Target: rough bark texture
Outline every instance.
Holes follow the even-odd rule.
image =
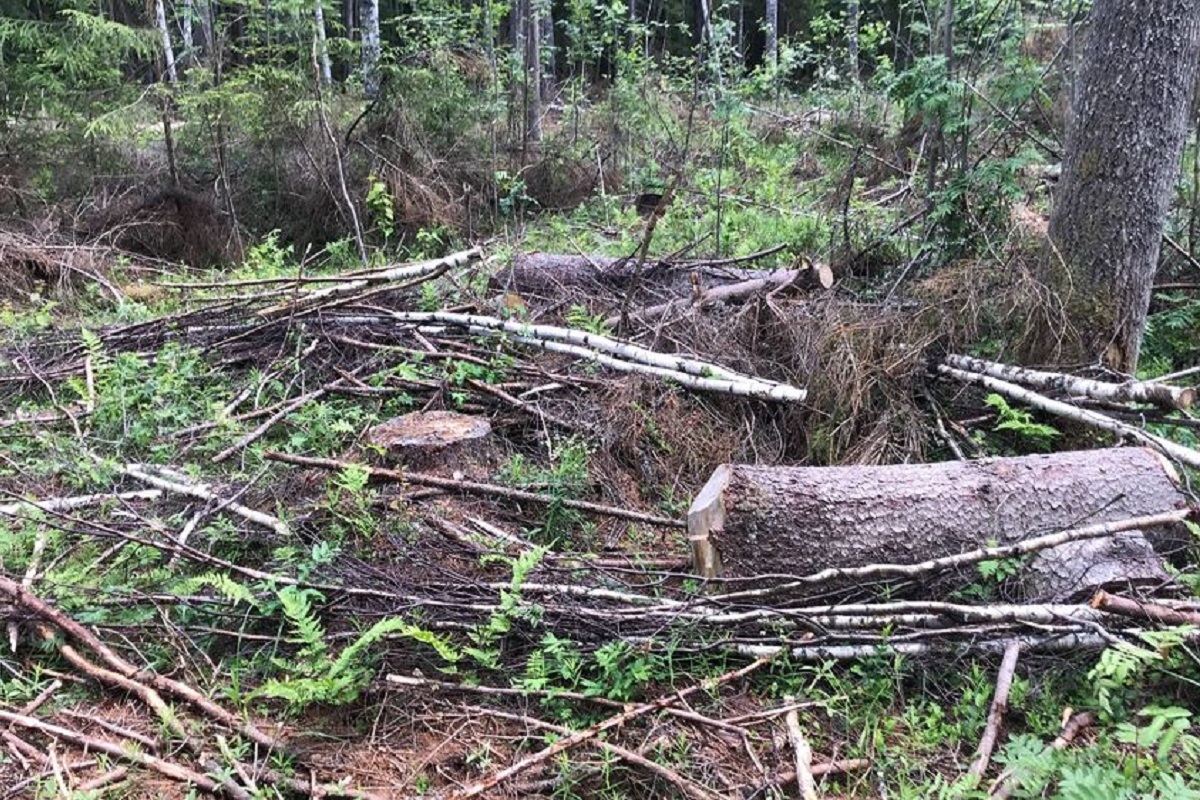
[[[1164,225],[1178,173],[1200,50],[1200,0],[1095,0],[1091,16],[1087,48],[1067,125],[1064,169],[1050,220],[1050,237],[1057,251],[1047,257],[1048,281],[1067,297],[1079,336],[1061,344],[1065,349],[1058,357],[1065,360],[1101,360],[1117,370],[1131,374],[1136,367]]]
[[[774,573],[806,574],[830,567],[851,567],[882,563],[909,564],[971,550],[993,542],[1010,544],[1032,536],[1089,524],[1113,521],[1186,507],[1170,467],[1152,451],[1138,447],[975,461],[874,467],[851,466],[822,468],[722,465],[699,494],[689,512],[689,532],[698,573],[742,577]],[[1160,551],[1173,548],[1187,536],[1174,529],[1144,532]],[[1059,569],[1056,564],[1042,570],[1049,575]]]
[[[379,0],[367,0],[362,6],[362,65],[365,97],[372,101],[379,95],[380,85],[379,63],[381,53],[379,7]]]
[[[764,26],[765,30],[764,63],[771,68],[776,68],[778,61],[778,0],[765,0],[765,13]]]
[[[313,7],[314,15],[314,30],[315,44],[322,84],[327,86],[332,83],[332,76],[331,63],[328,50],[323,8],[323,0],[315,0]]]

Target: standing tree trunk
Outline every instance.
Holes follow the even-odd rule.
[[[327,46],[323,7],[323,0],[314,0],[314,43],[316,48],[321,82],[328,87],[332,82],[331,64]]]
[[[860,9],[859,0],[848,0],[847,7],[847,32],[848,58],[851,80],[857,86],[860,82],[859,25]]]
[[[1096,0],[1091,13],[1090,33],[1067,130],[1062,177],[1052,211],[1049,232],[1055,250],[1046,259],[1046,280],[1063,295],[1077,331],[1052,354],[1047,345],[1049,331],[1042,335],[1036,357],[1070,361],[1101,361],[1118,372],[1131,373],[1136,369],[1166,219],[1179,169],[1200,48],[1200,0],[1150,0],[1136,4],[1123,0]]]
[[[763,61],[765,65],[773,71],[778,65],[778,0],[765,0],[765,15],[764,24],[765,40]]]
[[[526,139],[534,143],[542,139],[542,104],[541,89],[542,77],[541,46],[541,21],[542,9],[540,0],[525,0],[527,6],[525,16],[526,27],[525,44],[525,73],[524,86],[526,121]]]
[[[379,11],[379,0],[366,0],[362,7],[362,64],[365,96],[371,101],[378,97],[380,86],[379,64],[381,47],[380,42]]]
[[[195,12],[194,0],[183,0],[183,12],[181,18],[181,32],[184,49],[181,63],[186,66],[195,63],[195,47],[193,33],[193,19]]]
[[[555,24],[551,0],[539,0],[543,5],[540,12],[540,61],[541,77],[540,84],[541,98],[544,102],[553,97],[556,73]]]
[[[155,0],[155,9],[156,25],[160,33],[163,47],[164,69],[164,74],[168,82],[173,83],[177,81],[175,58],[166,13],[165,0]]]

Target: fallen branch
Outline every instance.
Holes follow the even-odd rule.
[[[120,656],[83,625],[59,611],[6,576],[0,575],[0,593],[8,597],[16,607],[22,608],[57,628],[93,652],[112,670],[127,680],[134,681],[187,702],[215,721],[237,731],[253,742],[271,751],[280,749],[281,745],[277,738],[262,731],[252,724],[245,722],[186,684],[171,679],[144,668],[140,669]]]
[[[994,378],[1044,390],[1057,390],[1072,395],[1083,396],[1102,401],[1151,403],[1169,409],[1184,410],[1190,407],[1195,399],[1195,389],[1141,381],[1129,381],[1122,383],[1103,382],[1059,373],[1046,372],[959,355],[950,354],[944,358],[944,363],[950,367],[989,376]]]
[[[741,298],[767,290],[775,291],[794,284],[809,288],[829,289],[833,283],[833,273],[827,266],[814,264],[808,268],[776,271],[767,276],[715,287],[701,291],[698,295],[674,300],[631,312],[629,316],[630,320],[647,320],[663,316],[677,310],[701,308],[724,301]],[[613,315],[604,320],[605,327],[614,328],[620,323],[620,315]]]
[[[242,517],[251,522],[270,529],[282,537],[286,538],[291,536],[290,528],[275,516],[245,506],[240,503],[228,501],[217,494],[207,484],[191,482],[184,476],[171,472],[169,478],[163,475],[167,473],[164,468],[138,464],[117,465],[116,470],[127,476],[169,492],[217,503],[229,511]],[[150,471],[155,469],[164,474],[155,474]]]
[[[135,500],[153,500],[163,496],[161,489],[133,491],[115,494],[105,493],[39,500],[24,500],[0,506],[0,516],[17,516],[32,510],[63,512],[79,508],[95,505],[114,500],[124,501]]]
[[[609,730],[652,712],[665,708],[698,692],[711,690],[752,673],[769,662],[770,658],[759,658],[750,664],[737,670],[726,673],[718,678],[695,685],[646,703],[635,705],[626,710],[584,730],[567,735],[548,746],[508,767],[495,772],[474,783],[447,796],[448,800],[464,800],[481,795],[509,779]]]
[[[799,722],[798,709],[792,708],[785,714],[785,725],[790,743],[793,749],[795,768],[795,778],[802,800],[816,800],[817,796],[814,777],[812,771],[812,749],[802,731]],[[794,698],[785,696],[785,702],[792,702]]]
[[[427,278],[481,259],[482,251],[479,247],[440,258],[413,264],[402,265],[389,269],[371,273],[322,289],[303,292],[290,301],[273,306],[258,312],[260,316],[269,318],[294,313],[328,303],[330,301],[349,297],[360,291],[379,284],[422,278]]]
[[[1134,618],[1153,621],[1167,626],[1200,625],[1200,612],[1178,610],[1165,606],[1112,595],[1101,589],[1094,596],[1090,603],[1091,607],[1108,613]]]
[[[1062,750],[1069,746],[1082,731],[1096,723],[1096,717],[1090,712],[1080,712],[1071,716],[1058,736],[1045,748],[1044,753]],[[1018,787],[1020,782],[1018,777],[1007,770],[993,783],[988,795],[997,800],[1007,800]]]
[[[538,503],[543,505],[558,504],[566,508],[663,527],[680,528],[687,527],[683,521],[585,501],[567,499],[496,485],[441,477],[420,473],[400,471],[368,466],[352,462],[333,459],[308,457],[268,451],[263,456],[269,460],[301,466],[319,468],[328,470],[363,469],[372,478],[442,489],[460,493],[499,497],[517,501]]]
[[[103,753],[119,761],[145,767],[175,781],[190,784],[204,792],[231,797],[235,800],[251,800],[251,794],[243,788],[213,780],[204,774],[122,744],[92,737],[36,718],[15,713],[0,708],[0,720],[14,726],[35,730],[59,740],[71,743],[92,752]]]
[[[969,776],[981,777],[986,771],[996,744],[1007,707],[1008,698],[1012,684],[1020,651],[1020,642],[1012,641],[1006,649],[997,676],[995,693],[990,707],[986,726],[976,753],[976,756],[968,771]]]
[[[592,738],[590,745],[641,768],[661,778],[674,786],[685,796],[694,800],[721,800],[724,796],[708,789],[687,778],[676,771],[654,761],[640,753],[610,742]],[[485,714],[496,718],[508,720],[570,736],[575,733],[573,729],[534,718],[524,715],[508,713],[489,708],[475,707],[467,707],[474,714]]]
[[[546,348],[583,356],[611,366],[617,361],[629,364],[625,371],[637,371],[636,364],[661,370],[650,374],[662,375],[662,370],[675,374],[679,373],[707,380],[725,381],[733,384],[757,387],[757,391],[764,395],[777,394],[776,399],[802,403],[806,395],[803,390],[776,382],[743,375],[709,362],[682,356],[661,353],[629,343],[585,331],[544,325],[535,325],[485,316],[437,312],[390,312],[397,321],[419,325],[440,324],[463,327],[473,333],[505,332],[527,343],[543,342]],[[574,346],[577,350],[566,350],[561,345]],[[610,360],[601,359],[605,354],[612,356]],[[558,342],[559,348],[546,346]]]
[[[938,372],[961,381],[979,384],[990,390],[1049,413],[1122,436],[1152,447],[1188,466],[1200,469],[1200,452],[1149,433],[1137,427],[1120,422],[1102,414],[1045,397],[1015,384],[979,373],[966,371],[942,364],[937,367]]]

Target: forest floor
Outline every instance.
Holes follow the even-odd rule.
[[[0,534],[12,650],[1,658],[0,797],[185,798],[200,790],[236,797],[797,797],[797,768],[807,742],[819,797],[836,798],[1035,796],[1131,796],[1076,792],[1141,770],[1159,793],[1197,754],[1187,711],[1138,728],[1128,720],[1143,706],[1187,710],[1193,690],[1182,640],[1139,642],[1101,670],[1096,652],[1022,655],[994,761],[979,781],[966,777],[987,722],[1001,659],[971,646],[983,633],[965,625],[953,633],[883,624],[869,631],[811,633],[774,622],[713,626],[682,615],[710,591],[692,575],[684,521],[690,501],[718,464],[901,463],[1044,448],[1031,418],[1017,426],[980,393],[931,375],[929,355],[1000,332],[994,317],[1046,307],[1030,287],[1027,253],[1042,217],[1025,204],[992,256],[925,273],[923,243],[908,227],[928,209],[910,199],[917,164],[897,163],[900,147],[847,145],[857,119],[763,113],[704,133],[727,147],[688,156],[698,167],[656,193],[595,191],[573,209],[538,215],[516,203],[497,237],[452,259],[444,230],[387,262],[419,264],[397,277],[329,260],[305,264],[268,236],[233,271],[199,272],[98,246],[58,249],[16,227],[0,233],[0,271],[7,277],[0,354],[0,502],[104,495],[74,506],[5,509]],[[622,371],[527,337],[529,325],[554,326],[700,360],[754,380],[807,390],[802,405],[692,388],[676,376]],[[485,437],[399,456],[376,438],[383,422],[434,411],[488,420]],[[923,600],[920,589],[876,583],[788,600],[793,606]],[[784,281],[719,302],[695,303],[705,291],[790,270],[808,271],[831,265],[833,287]],[[984,604],[1008,600],[1010,572],[993,567],[966,572],[949,601]],[[791,646],[858,644],[876,651],[849,661],[789,656]],[[1107,712],[1049,748],[1080,709]],[[922,656],[899,655],[890,642],[928,644]],[[67,622],[81,622],[98,639],[80,640]],[[189,687],[216,702],[217,710],[189,700]]]

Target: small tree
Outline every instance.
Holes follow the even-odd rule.
[[[1086,51],[1067,128],[1063,174],[1052,211],[1049,232],[1054,248],[1046,263],[1048,281],[1065,298],[1074,331],[1055,342],[1059,360],[1099,361],[1126,374],[1136,369],[1164,227],[1178,174],[1200,49],[1200,0],[1095,0]],[[1040,356],[1050,355],[1043,334]]]

